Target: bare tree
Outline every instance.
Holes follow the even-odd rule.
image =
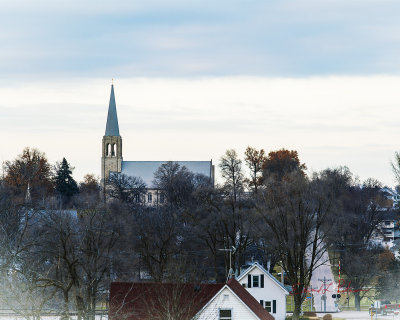
[[[125,203],[139,203],[142,201],[142,197],[145,193],[146,189],[146,186],[142,179],[137,177],[131,177],[124,174],[110,174],[109,181],[106,187],[106,192],[107,196],[114,199],[118,199]]]
[[[319,183],[318,178],[310,181],[300,172],[293,172],[281,180],[270,179],[266,182],[265,189],[260,195],[256,208],[259,220],[258,225],[262,228],[263,222],[271,233],[265,236],[276,238],[276,250],[279,255],[281,264],[287,275],[287,278],[296,292],[294,299],[295,305],[293,319],[299,319],[301,305],[305,298],[308,286],[314,269],[322,263],[321,258],[326,249],[325,241],[325,235],[322,231],[323,226],[327,219],[331,203],[328,190]]]
[[[218,226],[223,239],[223,245],[225,249],[234,249],[232,254],[233,266],[236,272],[240,272],[240,268],[243,263],[243,259],[246,248],[250,244],[252,236],[251,233],[251,212],[249,209],[250,202],[242,196],[244,189],[244,175],[242,169],[242,162],[239,158],[235,150],[231,149],[226,151],[224,156],[222,156],[219,166],[221,170],[221,174],[224,179],[222,191],[224,195],[222,203],[217,204],[219,213]],[[229,265],[229,253],[226,256],[226,265]]]
[[[250,179],[245,179],[250,187],[256,195],[259,188],[262,184],[262,176],[263,166],[267,158],[264,149],[258,150],[249,146],[248,146],[245,152],[245,161],[247,165],[250,170]]]
[[[195,174],[188,170],[185,166],[181,166],[179,163],[170,161],[160,166],[154,174],[154,178],[153,182],[159,192],[164,194],[169,205],[180,207],[190,207],[193,200],[193,193],[200,187],[210,185],[209,177],[199,174]]]
[[[235,150],[230,149],[225,152],[224,156],[221,157],[219,166],[221,171],[221,174],[224,179],[224,185],[229,195],[232,199],[232,203],[237,202],[239,195],[243,192],[244,186],[244,177],[242,169],[242,162],[239,158]]]
[[[49,308],[56,292],[50,288],[40,286],[38,279],[40,273],[43,269],[43,262],[35,259],[35,249],[38,243],[38,235],[34,230],[37,226],[37,217],[40,211],[31,206],[19,204],[18,194],[16,199],[13,192],[9,190],[6,184],[0,183],[0,292],[0,302],[3,307],[10,309],[17,315],[26,319],[40,319],[44,308]]]
[[[38,252],[38,257],[49,262],[48,267],[36,281],[44,287],[54,287],[62,294],[63,302],[63,318],[69,319],[69,310],[71,302],[78,313],[78,319],[86,319],[91,320],[95,318],[95,312],[98,299],[110,282],[110,275],[113,263],[113,249],[120,235],[119,226],[116,217],[100,207],[84,211],[80,217],[76,216],[74,212],[57,210],[49,211],[42,217],[40,224],[42,231]]]
[[[176,260],[181,260],[186,255],[183,251],[183,241],[185,241],[183,234],[184,233],[182,220],[180,218],[180,214],[175,211],[173,206],[164,206],[157,208],[148,208],[144,210],[137,211],[135,214],[135,222],[134,229],[135,241],[134,245],[136,250],[140,255],[145,267],[151,277],[154,281],[161,282],[175,277],[176,268],[173,267]]]

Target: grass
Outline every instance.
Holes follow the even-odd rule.
[[[286,311],[289,312],[293,312],[294,308],[294,301],[293,296],[289,295],[286,298]],[[311,299],[305,299],[305,300],[302,305],[302,308],[303,312],[310,311],[315,311],[315,310],[311,304]]]

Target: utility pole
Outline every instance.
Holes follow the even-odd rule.
[[[327,282],[331,281],[331,279],[326,279],[325,275],[324,278],[325,279],[317,279],[322,282],[323,282],[324,288],[323,295],[321,297],[321,305],[323,300],[323,307],[325,313],[326,311],[326,302],[327,298],[326,293],[326,286]],[[321,306],[322,308],[322,305]]]
[[[230,249],[217,249],[220,251],[228,251],[229,253],[229,267],[230,267],[227,278],[227,282],[232,276],[233,278],[234,272],[232,266],[232,253],[235,253],[236,249],[233,245]]]

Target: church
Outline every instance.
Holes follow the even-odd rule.
[[[120,134],[114,90],[114,86],[112,83],[105,133],[102,140],[101,175],[101,182],[104,189],[111,174],[124,174],[128,176],[139,177],[144,181],[147,187],[147,193],[145,201],[149,205],[155,205],[164,201],[159,198],[163,195],[154,187],[153,180],[155,171],[163,164],[172,161],[177,163],[181,166],[185,166],[187,169],[195,174],[201,174],[209,177],[211,182],[214,183],[214,166],[211,161],[178,161],[174,160],[158,161],[124,161],[122,150],[122,138]]]

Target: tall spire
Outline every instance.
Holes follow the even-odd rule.
[[[117,113],[115,100],[114,91],[114,86],[112,83],[110,97],[108,113],[106,127],[105,136],[119,136],[119,129]]]

